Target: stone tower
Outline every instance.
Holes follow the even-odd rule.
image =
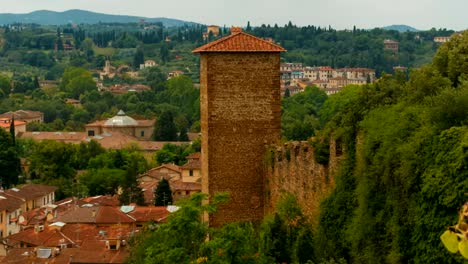
[[[211,196],[218,192],[230,192],[230,202],[219,207],[217,213],[209,218],[210,225],[217,226],[230,222],[239,221],[256,221],[262,219],[264,214],[264,192],[263,165],[265,149],[265,144],[276,143],[280,138],[281,101],[280,96],[280,52],[285,51],[282,47],[243,32],[240,28],[232,28],[230,35],[197,48],[192,52],[200,54],[200,86],[202,145],[202,190]]]

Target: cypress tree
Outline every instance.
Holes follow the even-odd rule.
[[[155,198],[155,205],[158,206],[164,206],[172,204],[172,192],[168,181],[164,178],[162,178],[157,187],[154,194]]]
[[[177,129],[175,125],[173,120],[173,116],[172,112],[168,111],[164,112],[163,112],[157,120],[155,124],[154,135],[154,140],[159,141],[177,141],[178,137],[177,136]]]

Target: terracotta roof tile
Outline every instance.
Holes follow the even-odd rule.
[[[58,189],[54,186],[43,185],[39,184],[27,184],[20,187],[13,189],[9,189],[4,193],[23,199],[29,200],[36,199],[54,192]]]
[[[186,159],[200,159],[201,157],[201,152],[195,152],[197,153],[193,153],[187,156]]]
[[[270,42],[246,33],[237,31],[232,31],[232,34],[197,48],[191,52],[193,53],[212,52],[283,52],[287,50],[278,45],[274,44]]]
[[[147,222],[151,221],[160,222],[165,220],[169,214],[169,211],[167,211],[166,207],[162,206],[150,206],[148,207],[137,207],[132,211],[128,213],[131,216],[138,222]]]
[[[82,198],[80,201],[83,203],[88,203],[101,206],[118,206],[120,203],[117,196],[105,195],[103,196],[98,196]]]
[[[2,191],[1,193],[0,191],[0,211],[6,210],[10,212],[12,212],[17,209],[19,209],[24,202],[21,198],[14,196],[10,195],[7,193]]]
[[[200,159],[189,159],[189,161],[185,164],[182,166],[181,165],[181,169],[201,169],[201,163]]]
[[[18,137],[21,138],[30,138],[36,140],[49,140],[62,141],[66,143],[79,143],[85,139],[87,135],[86,132],[22,132],[24,133],[19,133]]]
[[[171,181],[170,186],[172,191],[201,191],[201,184],[196,182],[184,182],[180,180],[172,182]]]
[[[120,207],[102,206],[100,206],[96,218],[96,223],[99,224],[104,224],[125,223],[132,223],[136,221],[130,217],[126,214],[121,211],[120,212]]]

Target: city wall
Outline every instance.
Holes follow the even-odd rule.
[[[339,163],[343,155],[342,145],[331,139],[330,144],[330,157],[327,165],[320,164],[315,161],[314,150],[311,144],[305,141],[297,142],[289,142],[282,145],[278,145],[268,146],[265,155],[265,214],[272,213],[282,194],[286,192],[294,194],[305,215],[308,216],[312,224],[316,224],[318,220],[318,215],[320,202],[330,194],[335,185],[334,177],[338,169]]]

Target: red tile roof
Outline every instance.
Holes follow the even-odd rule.
[[[100,206],[96,218],[96,223],[99,224],[109,224],[132,223],[136,220],[130,217],[126,214],[121,211],[119,207],[104,206]]]
[[[88,203],[101,206],[116,206],[120,205],[120,203],[117,196],[105,195],[103,196],[98,196],[82,198],[79,202],[80,203],[85,204],[83,203]]]
[[[191,52],[193,53],[212,52],[283,52],[287,50],[278,45],[274,44],[270,42],[238,30],[241,28],[234,28],[231,30],[232,34],[197,48]]]
[[[5,128],[3,129],[9,128],[11,124],[11,120],[7,118],[1,118],[0,121],[0,127]],[[15,127],[24,125],[27,123],[25,122],[16,120],[15,119],[14,124]]]
[[[18,134],[18,138],[29,138],[40,141],[41,140],[50,140],[61,141],[67,143],[79,143],[85,140],[87,136],[86,132],[23,132]]]
[[[24,202],[21,198],[10,195],[9,194],[2,191],[0,193],[0,211],[6,210],[7,211],[12,212],[20,208],[21,206]]]
[[[186,159],[200,159],[201,157],[201,152],[196,152],[194,153],[193,153],[187,156]]]
[[[39,184],[27,184],[20,187],[12,189],[9,189],[5,192],[8,194],[22,199],[31,200],[39,198],[54,192],[58,189],[54,186],[43,185]]]
[[[14,116],[16,120],[30,119],[33,118],[39,118],[43,117],[44,114],[42,112],[26,110],[20,110],[13,112],[11,111],[4,113],[0,115],[0,118],[6,118],[10,119]]]
[[[147,222],[151,221],[160,222],[165,220],[169,214],[165,206],[150,206],[148,207],[137,207],[132,211],[127,214],[131,216],[138,222]]]
[[[201,169],[201,163],[200,159],[189,159],[187,163],[182,166],[181,165],[181,169],[185,170],[189,169]]]
[[[172,191],[201,191],[201,184],[196,182],[184,182],[180,180],[172,182],[171,181],[170,186]]]

